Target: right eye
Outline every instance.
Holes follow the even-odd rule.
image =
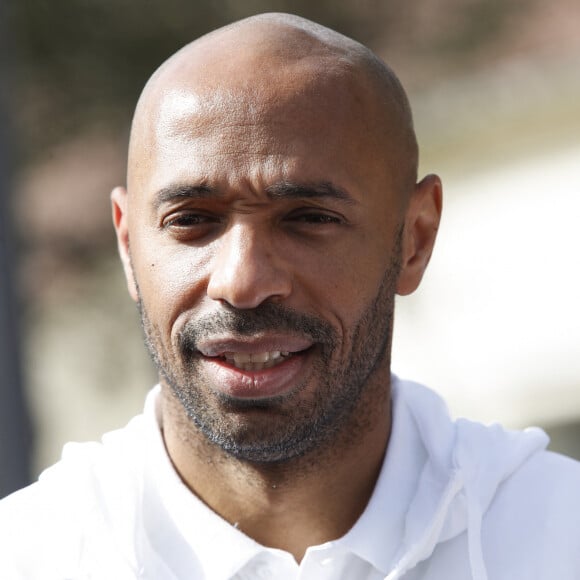
[[[176,237],[186,239],[198,238],[207,234],[215,225],[220,223],[219,218],[213,215],[189,210],[181,210],[170,214],[163,219],[162,228]]]

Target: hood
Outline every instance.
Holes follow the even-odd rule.
[[[464,419],[452,420],[444,403],[438,395],[421,385],[393,377],[394,417],[405,413],[411,418],[425,451],[426,459],[423,463],[416,491],[409,505],[405,519],[403,539],[395,559],[396,564],[385,580],[399,580],[408,571],[430,556],[438,544],[467,532],[471,572],[473,580],[488,580],[481,545],[481,528],[482,520],[499,486],[534,454],[544,449],[548,443],[548,436],[539,428],[530,428],[523,431],[510,431],[496,424],[488,426]]]

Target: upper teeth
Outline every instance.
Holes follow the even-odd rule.
[[[269,351],[265,352],[253,353],[231,352],[227,352],[223,355],[228,362],[232,363],[237,367],[247,370],[258,370],[272,366],[278,362],[284,357],[288,356],[290,352],[282,351]]]

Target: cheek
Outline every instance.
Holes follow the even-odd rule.
[[[359,319],[367,306],[375,297],[385,273],[385,264],[388,260],[388,251],[381,252],[375,238],[374,246],[364,241],[350,239],[348,243],[331,245],[323,255],[297,256],[295,263],[296,280],[295,291],[307,293],[306,300],[312,304],[316,310],[323,313],[341,327],[343,333],[348,332],[350,327]]]
[[[185,246],[168,246],[153,244],[143,244],[143,251],[139,259],[134,265],[136,279],[141,293],[141,297],[148,312],[152,322],[161,327],[172,326],[181,313],[205,295],[208,265],[211,259],[211,252],[206,248],[193,248]]]

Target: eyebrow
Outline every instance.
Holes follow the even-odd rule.
[[[168,203],[182,198],[189,199],[205,199],[219,196],[219,193],[213,188],[206,185],[173,184],[160,190],[155,194],[154,203],[155,209],[159,209],[164,203]]]
[[[281,181],[267,187],[265,191],[270,199],[275,200],[280,199],[332,199],[352,204],[356,203],[355,199],[345,190],[330,182],[310,183],[305,184],[288,181]],[[196,185],[190,184],[175,184],[161,189],[156,193],[154,203],[156,210],[165,203],[169,203],[181,199],[206,199],[223,197],[224,193],[213,187],[203,184]]]
[[[265,188],[270,198],[274,199],[287,198],[285,199],[323,198],[327,198],[354,204],[355,200],[347,191],[337,186],[330,182],[324,182],[312,184],[301,184],[288,181],[283,181]]]

